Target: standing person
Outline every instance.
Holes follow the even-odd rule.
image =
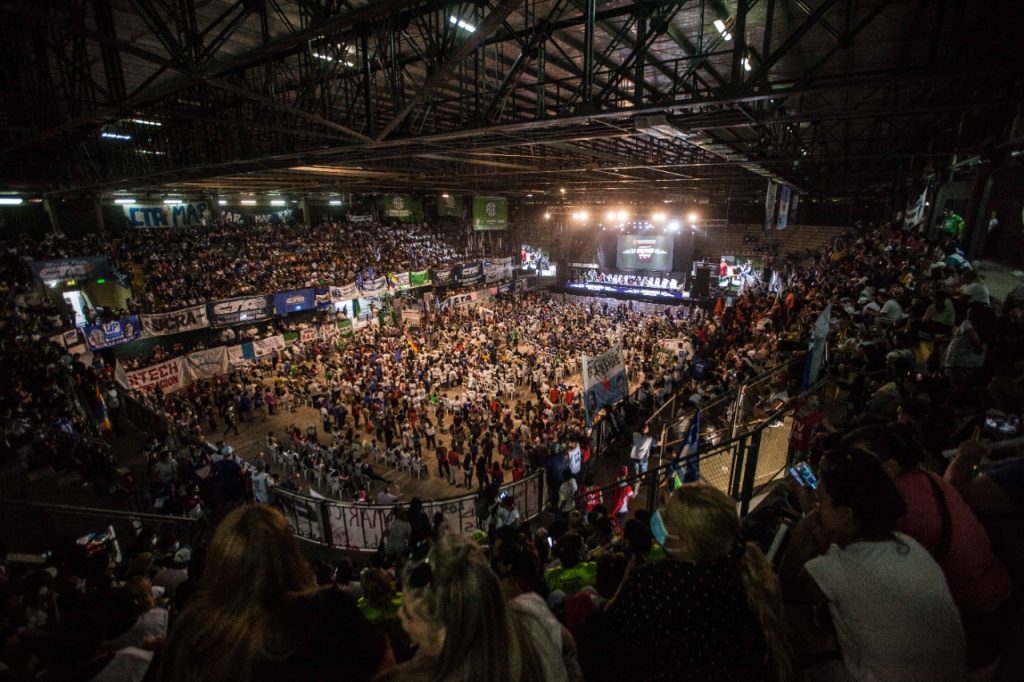
[[[399,562],[404,555],[409,546],[409,542],[412,535],[412,527],[408,519],[406,511],[399,506],[395,506],[393,513],[393,519],[388,528],[384,547],[385,563],[389,566]]]
[[[628,483],[629,469],[625,466],[620,466],[619,475],[616,479],[617,485],[613,490],[613,502],[611,512],[618,525],[620,532],[624,527],[629,509],[629,501],[635,494],[633,487]]]
[[[254,465],[255,472],[251,477],[251,484],[253,495],[253,501],[258,504],[270,503],[270,493],[272,485],[272,481],[269,474],[265,470],[266,466],[263,460],[257,460]]]
[[[464,484],[467,489],[471,489],[472,485],[473,471],[474,465],[471,453],[467,453],[464,457],[462,463],[462,468],[464,476]]]
[[[563,473],[563,481],[559,489],[558,511],[565,515],[574,510],[576,493],[578,488],[576,481],[570,470],[566,469]]]
[[[650,452],[653,442],[653,438],[650,434],[650,429],[648,425],[644,425],[641,431],[634,431],[632,435],[632,445],[630,455],[632,472],[636,475],[641,475],[646,473],[648,469]]]
[[[311,572],[283,515],[268,505],[249,505],[233,510],[218,526],[211,543],[199,588],[171,628],[156,677],[159,682],[212,682],[229,679],[244,682],[257,682],[286,679],[301,682],[329,679],[367,681],[393,664],[385,637],[376,632],[360,613],[352,597],[333,587],[317,589]]]
[[[450,485],[457,485],[457,472],[460,466],[460,458],[453,444],[452,449],[449,450],[447,456],[447,467],[448,481]]]
[[[226,428],[223,434],[225,437],[234,428],[235,435],[239,435],[238,424],[238,420],[234,404],[230,404],[225,413]]]
[[[437,445],[435,449],[435,454],[438,466],[438,476],[441,478],[449,478],[447,458],[447,449],[441,445]]]
[[[962,682],[968,678],[965,639],[960,617],[941,568],[919,542],[895,530],[908,508],[897,488],[876,458],[860,449],[845,449],[825,456],[820,465],[816,507],[795,526],[779,574],[794,618],[805,621],[803,632],[814,632],[815,607],[828,607],[848,679],[857,682],[883,682],[909,680]],[[925,628],[929,636],[920,637]]]
[[[483,489],[488,485],[489,481],[487,464],[486,460],[483,456],[477,457],[476,465],[476,469],[478,489]]]
[[[814,437],[819,426],[830,432],[834,432],[835,428],[828,422],[824,413],[820,408],[820,400],[817,395],[812,393],[798,405],[793,415],[789,441],[788,462],[794,462],[805,461],[808,457]]]

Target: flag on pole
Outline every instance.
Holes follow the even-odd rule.
[[[95,394],[98,404],[98,419],[99,425],[104,434],[109,434],[112,432],[112,426],[107,409],[99,384],[97,384]]]
[[[406,338],[411,349],[415,354],[419,354],[420,350],[418,346],[411,336],[407,334]]]
[[[683,483],[696,482],[700,480],[700,465],[697,456],[699,445],[699,440],[701,417],[701,412],[699,408],[695,413],[685,434],[673,463],[672,478],[673,488],[680,487]],[[679,465],[684,459],[686,460],[680,477]]]

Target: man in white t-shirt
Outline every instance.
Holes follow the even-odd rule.
[[[270,490],[272,486],[272,482],[270,477],[265,470],[265,463],[261,460],[257,460],[254,465],[255,471],[251,477],[251,483],[254,502],[259,503],[269,503],[270,499]]]

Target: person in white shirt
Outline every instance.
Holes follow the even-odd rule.
[[[986,306],[990,306],[990,292],[986,285],[980,281],[977,273],[973,271],[965,272],[962,279],[962,284],[959,289],[959,293],[965,300],[968,305],[976,303]]]
[[[804,616],[805,628],[814,628],[810,615],[815,605],[828,605],[847,678],[853,682],[964,682],[968,679],[964,630],[941,568],[927,551],[912,538],[894,531],[897,521],[907,512],[904,500],[876,457],[859,449],[842,450],[821,460],[815,508],[797,524],[779,570],[785,596],[795,617]]]
[[[269,475],[265,470],[265,463],[261,460],[257,460],[254,464],[255,473],[251,475],[251,483],[253,494],[254,503],[269,503],[270,499],[270,491],[272,486],[272,482]]]
[[[506,526],[516,526],[519,521],[520,515],[514,504],[514,498],[510,495],[506,495],[501,500],[499,504],[495,506],[492,516],[491,523],[496,530]]]

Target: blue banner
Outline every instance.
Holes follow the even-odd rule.
[[[318,287],[313,290],[314,294],[315,305],[318,310],[329,310],[332,306],[330,291],[330,287]]]
[[[315,294],[313,289],[301,289],[282,292],[274,294],[274,304],[275,310],[278,315],[286,315],[290,313],[306,310],[312,310],[315,306]]]
[[[467,284],[480,281],[483,277],[483,268],[481,260],[472,262],[465,263],[455,266],[454,271],[454,278],[458,284]]]
[[[141,334],[140,322],[137,316],[129,316],[108,323],[96,325],[86,325],[85,330],[85,336],[90,350],[97,350],[114,346],[139,338]]]

